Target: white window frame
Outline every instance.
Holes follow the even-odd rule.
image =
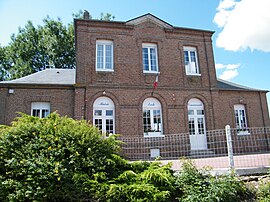
[[[93,125],[95,125],[95,120],[102,120],[101,130],[103,134],[108,135],[115,134],[115,107],[114,103],[110,98],[106,97],[98,97],[93,104]],[[112,120],[113,122],[112,127],[113,125],[113,131],[111,132],[107,132],[106,128],[107,120]],[[107,115],[107,111],[111,111],[111,110],[113,111],[112,115]],[[95,113],[97,111],[101,111],[101,115],[99,115]]]
[[[48,102],[32,102],[31,105],[31,116],[36,116],[34,112],[34,110],[40,111],[38,112],[38,116],[36,117],[42,118],[46,118],[50,113],[50,103]],[[45,113],[45,116],[43,116],[43,113]]]
[[[143,105],[143,123],[144,137],[163,137],[163,129],[162,112],[162,108],[160,103],[157,99],[153,98],[148,98],[144,100]],[[144,112],[149,110],[150,112],[150,131],[146,131],[145,129],[144,118]],[[154,111],[159,111],[160,115],[160,121],[159,125],[155,125],[154,122]]]
[[[197,49],[194,47],[190,47],[186,46],[185,48],[184,46],[184,63],[186,74],[186,75],[201,76],[200,71],[198,59],[197,53]],[[195,63],[190,61],[192,60],[191,52],[194,52],[195,56]],[[188,54],[188,61],[186,61],[186,51]],[[189,64],[186,64],[187,63]]]
[[[114,53],[113,41],[107,40],[97,40],[96,43],[96,71],[114,72]],[[109,46],[107,45],[111,46],[111,54],[109,56],[111,60],[111,65],[108,69],[106,66],[106,57],[108,57],[107,53],[106,52],[106,46]],[[101,46],[102,46],[103,53],[102,56],[102,67],[99,67],[98,56],[98,47]]]
[[[158,59],[157,45],[152,43],[143,43],[142,46],[142,59],[143,69],[143,73],[157,73],[159,72]],[[153,70],[152,67],[151,56],[150,52],[151,54],[151,49],[154,49],[155,51],[155,56],[156,70]],[[148,69],[145,69],[144,62],[144,49],[147,49],[148,63]]]
[[[234,105],[234,115],[235,125],[237,130],[237,134],[240,135],[248,135],[250,134],[248,130],[248,125],[246,113],[245,105],[241,104],[238,104]],[[244,124],[245,126],[242,125]]]

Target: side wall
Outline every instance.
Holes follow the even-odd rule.
[[[215,120],[214,122],[215,128],[219,129],[224,128],[228,123],[233,129],[235,126],[234,109],[234,105],[241,104],[245,106],[246,113],[248,125],[248,127],[264,127],[270,125],[269,120],[266,97],[266,93],[262,92],[250,91],[221,91],[213,93],[214,113]]]
[[[31,114],[31,102],[50,102],[51,112],[57,111],[60,115],[66,115],[70,117],[74,117],[74,90],[70,88],[53,88],[47,87],[41,88],[36,86],[36,87],[29,88],[15,87],[9,88],[14,90],[14,93],[8,93],[8,88],[0,88],[0,103],[1,113],[0,118],[1,124],[10,124],[14,119],[14,118],[18,116],[17,112],[22,112],[27,114]],[[2,114],[2,109],[6,110]]]

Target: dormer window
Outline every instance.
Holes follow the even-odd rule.
[[[113,71],[113,42],[108,40],[97,40],[96,43],[96,71]]]
[[[184,59],[185,65],[186,75],[191,75],[200,76],[199,66],[198,64],[197,53],[196,48],[192,47],[184,47]]]
[[[158,60],[157,49],[157,45],[155,44],[148,43],[144,43],[142,44],[142,48],[143,66],[143,72],[146,73],[157,73],[158,71]]]

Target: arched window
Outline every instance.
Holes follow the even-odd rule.
[[[204,106],[202,102],[199,99],[193,98],[189,100],[188,105],[188,115],[189,131],[190,137],[191,149],[197,150],[198,149],[207,149],[206,132]]]
[[[144,135],[145,137],[154,136],[158,136],[162,135],[162,111],[160,102],[157,99],[153,98],[148,98],[144,100],[143,105],[143,121]]]
[[[115,132],[115,107],[113,102],[110,98],[106,97],[100,97],[96,99],[93,105],[93,124],[100,129],[103,133],[114,134]]]

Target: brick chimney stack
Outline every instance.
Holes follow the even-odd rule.
[[[90,15],[88,11],[86,10],[84,10],[83,17],[83,19],[89,20],[90,19]]]

